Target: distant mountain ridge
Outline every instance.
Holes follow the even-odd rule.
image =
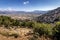
[[[53,23],[57,21],[60,21],[60,7],[57,8],[53,10],[48,11],[47,13],[40,16],[35,19],[36,20],[39,22],[44,22],[49,23]]]
[[[21,11],[0,11],[0,14],[43,14],[47,12],[45,11],[33,11],[29,12]]]

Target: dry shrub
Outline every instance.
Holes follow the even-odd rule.
[[[13,29],[8,29],[1,27],[0,30],[0,34],[4,35],[5,36],[14,36],[15,38],[19,36],[18,35],[17,31],[16,31]],[[2,30],[1,31],[1,29],[2,29]]]

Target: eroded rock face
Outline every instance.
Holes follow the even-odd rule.
[[[43,22],[52,23],[56,21],[60,21],[60,7],[58,8],[47,12],[47,13],[40,16],[35,19],[39,22]]]

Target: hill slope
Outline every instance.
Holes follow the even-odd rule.
[[[47,12],[47,13],[40,16],[35,19],[39,22],[43,22],[52,23],[58,21],[60,21],[60,7],[56,8],[58,9],[51,10]]]

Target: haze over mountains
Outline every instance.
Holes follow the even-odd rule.
[[[41,15],[46,13],[48,11],[41,11],[37,10],[28,12],[24,11],[14,11],[16,10],[12,11],[8,10],[2,10],[4,11],[0,10],[0,15],[7,16],[12,17],[10,18],[21,20],[19,19],[25,20],[26,19],[30,20]]]
[[[11,11],[7,10],[9,11],[6,10],[2,11],[0,9],[0,14],[43,14],[47,12],[48,11],[41,11],[37,10],[29,12],[21,11]]]

